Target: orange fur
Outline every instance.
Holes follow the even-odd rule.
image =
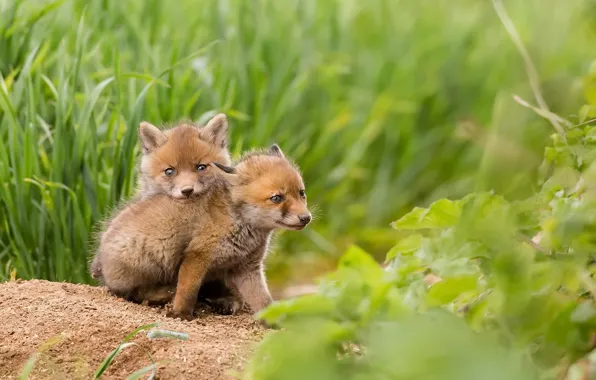
[[[193,124],[181,124],[169,130],[161,131],[151,124],[144,122],[139,126],[139,134],[144,153],[140,164],[139,193],[143,196],[165,193],[174,198],[183,198],[191,196],[198,196],[207,188],[200,181],[201,176],[199,172],[201,165],[206,165],[214,160],[225,165],[230,165],[230,159],[227,147],[227,121],[224,115],[220,114],[211,119],[205,127],[199,127]]]
[[[212,118],[203,128],[192,124],[184,123],[170,129],[163,131],[149,123],[143,121],[139,126],[139,139],[144,152],[141,160],[138,192],[131,205],[116,213],[115,218],[104,224],[105,232],[99,235],[100,252],[110,237],[123,227],[119,225],[119,220],[133,212],[138,206],[135,201],[159,194],[181,200],[186,199],[191,200],[199,198],[207,193],[216,179],[211,173],[215,169],[208,164],[215,161],[227,165],[231,162],[227,148],[227,136],[228,124],[225,115],[219,114]],[[94,278],[102,277],[102,267],[98,252],[91,265],[91,273]],[[116,236],[126,239],[127,232],[123,232]],[[166,169],[172,169],[171,175],[167,175]],[[204,165],[203,170],[198,170],[198,165]],[[127,218],[134,220],[134,216]]]
[[[278,148],[269,151],[248,155],[237,163],[234,173],[226,174],[213,165],[203,175],[211,177],[211,184],[202,197],[195,199],[176,200],[162,193],[147,197],[128,207],[115,218],[102,237],[102,243],[96,258],[104,269],[103,280],[113,292],[137,301],[166,301],[176,287],[173,308],[169,316],[191,319],[201,284],[205,281],[220,281],[226,284],[235,296],[256,312],[272,302],[264,275],[263,262],[266,256],[272,231],[277,228],[302,229],[310,222],[302,178],[296,167],[286,159]],[[279,203],[275,195],[283,198]]]

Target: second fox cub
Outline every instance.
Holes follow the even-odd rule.
[[[287,159],[276,144],[267,151],[248,154],[238,162],[234,168],[214,162],[201,174],[212,178],[211,185],[201,197],[191,202],[177,200],[161,194],[141,200],[125,209],[113,222],[106,232],[96,258],[101,263],[103,282],[114,292],[138,302],[146,301],[163,303],[170,300],[175,289],[174,304],[170,316],[191,319],[200,288],[204,281],[214,280],[223,282],[241,301],[246,302],[254,312],[268,305],[272,300],[265,280],[263,264],[273,230],[277,228],[301,230],[312,220],[307,205],[304,184],[298,169]]]

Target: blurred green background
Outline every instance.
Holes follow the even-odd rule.
[[[499,20],[490,1],[472,0],[264,0],[178,1],[142,0],[60,1],[0,0],[0,280],[15,270],[18,277],[88,282],[87,264],[94,227],[120,201],[134,192],[135,161],[138,154],[136,127],[142,119],[157,124],[188,118],[202,122],[215,112],[225,112],[230,120],[233,153],[277,142],[301,166],[317,220],[302,233],[282,232],[267,267],[273,286],[305,281],[332,266],[348,244],[357,243],[382,258],[397,237],[388,224],[415,205],[424,205],[440,197],[456,197],[473,190],[494,189],[511,197],[526,195],[531,189],[551,126],[513,100],[513,93],[534,103],[523,62]],[[581,76],[587,72],[593,56],[596,2],[585,0],[505,0],[506,7],[537,68],[546,101],[554,112],[567,116],[580,106]]]

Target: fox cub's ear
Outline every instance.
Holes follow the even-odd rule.
[[[144,154],[150,153],[154,150],[164,145],[167,141],[167,136],[159,129],[155,126],[147,122],[144,121],[140,123],[138,130],[140,139]]]
[[[212,162],[212,165],[218,168],[224,172],[228,174],[236,174],[236,169],[233,167],[223,165],[217,162]]]
[[[272,156],[276,156],[281,158],[285,158],[285,157],[282,151],[278,145],[276,144],[274,144],[269,148],[268,153],[268,154]]]
[[[225,114],[219,114],[210,119],[209,121],[201,130],[203,139],[219,147],[224,148],[227,146],[227,140],[228,122]]]

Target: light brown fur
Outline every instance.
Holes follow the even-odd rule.
[[[199,198],[208,192],[215,178],[210,172],[217,169],[210,167],[210,163],[216,161],[225,165],[229,165],[230,159],[227,147],[227,134],[228,124],[225,115],[219,114],[212,118],[203,128],[192,124],[181,124],[171,129],[163,131],[146,122],[142,122],[139,127],[139,138],[143,152],[141,160],[139,182],[139,189],[131,205],[123,207],[115,212],[116,217],[106,222],[104,227],[105,233],[99,235],[99,251],[105,251],[105,247],[111,239],[127,239],[126,226],[121,226],[119,221],[123,219],[128,220],[131,215],[148,212],[157,219],[159,215],[145,210],[138,210],[137,200],[160,194],[177,199],[190,201]],[[91,277],[98,278],[102,276],[102,267],[99,258],[102,252],[98,252],[91,265]],[[175,245],[180,244],[175,241],[168,242]],[[173,170],[168,176],[166,170]],[[178,235],[174,230],[171,234]]]
[[[232,173],[216,172],[215,164],[209,169],[215,178],[209,190],[201,197],[191,202],[176,200],[161,194],[146,198],[124,210],[112,223],[112,227],[103,235],[107,242],[98,253],[102,264],[104,282],[113,292],[139,301],[166,302],[176,287],[171,316],[191,319],[201,284],[211,280],[221,281],[255,312],[271,303],[271,297],[266,284],[263,265],[272,232],[275,228],[302,229],[310,222],[302,179],[296,167],[287,160],[275,145],[271,150],[250,155],[240,160]],[[284,199],[271,198],[277,195]]]
[[[185,198],[189,196],[199,196],[205,187],[200,180],[200,173],[197,169],[197,165],[209,163],[207,157],[213,157],[218,162],[224,165],[230,165],[230,158],[227,148],[227,134],[228,124],[225,115],[219,114],[214,117],[203,127],[188,123],[181,124],[171,129],[163,131],[146,122],[142,122],[139,127],[139,137],[143,151],[140,168],[138,196],[147,196],[163,193],[175,198]],[[171,175],[166,175],[167,168],[173,170]]]

